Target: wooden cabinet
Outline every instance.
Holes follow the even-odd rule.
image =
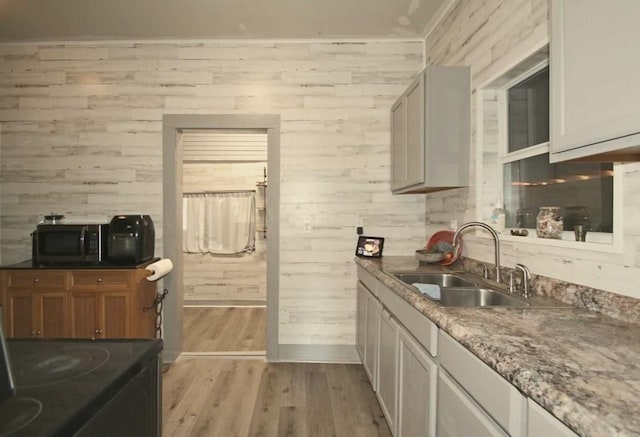
[[[555,162],[574,159],[608,161],[640,160],[640,88],[637,83],[640,72],[640,59],[637,55],[637,43],[640,39],[640,3],[634,0],[615,0],[604,2],[600,0],[552,0],[550,4],[551,28],[550,53],[550,117],[551,121],[550,138],[550,161]]]
[[[554,437],[577,437],[577,434],[529,398],[528,400],[527,411],[527,437],[535,437],[539,436]]]
[[[156,294],[156,284],[146,280],[148,273],[145,269],[116,269],[34,270],[0,270],[0,300],[5,310],[5,328],[8,337],[85,338],[150,338],[155,336],[155,314],[154,301]]]
[[[386,309],[382,309],[380,319],[378,355],[379,353],[378,366],[378,383],[377,396],[387,423],[393,435],[396,435],[396,405],[397,393],[398,331],[398,324],[396,321]]]
[[[391,108],[391,189],[394,194],[431,192],[466,186],[469,182],[470,130],[470,73],[468,67],[427,66]]]
[[[399,331],[398,354],[398,403],[397,424],[396,428],[398,437],[410,437],[414,436],[435,437],[436,423],[436,390],[438,367],[434,360],[406,330],[400,327]]]
[[[19,338],[55,338],[68,336],[67,313],[66,276],[59,272],[14,271],[5,273],[2,278],[2,304],[5,309],[4,313],[7,336]]]

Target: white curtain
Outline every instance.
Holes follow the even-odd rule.
[[[184,194],[183,199],[183,251],[193,253],[209,253],[223,255],[236,254],[253,251],[255,247],[255,218],[256,212],[254,192],[216,192],[196,194]]]

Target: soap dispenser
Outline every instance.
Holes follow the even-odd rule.
[[[504,233],[505,229],[505,213],[501,199],[497,199],[490,219],[490,224],[496,232],[500,234]]]

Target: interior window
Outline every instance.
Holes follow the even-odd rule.
[[[547,66],[523,79],[506,90],[507,133],[506,153],[502,154],[500,160],[503,170],[503,195],[505,206],[506,226],[512,228],[535,228],[539,208],[551,206],[560,207],[565,231],[572,231],[564,238],[572,239],[575,225],[584,225],[589,232],[612,233],[613,225],[613,163],[549,163],[549,71]]]

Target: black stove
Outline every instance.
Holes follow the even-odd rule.
[[[131,340],[50,340],[8,339],[6,343],[15,385],[15,394],[0,403],[0,436],[59,436],[82,435],[100,436],[121,435],[152,436],[161,435],[160,418],[161,397],[160,388],[159,354],[162,348],[162,341],[149,339]]]

